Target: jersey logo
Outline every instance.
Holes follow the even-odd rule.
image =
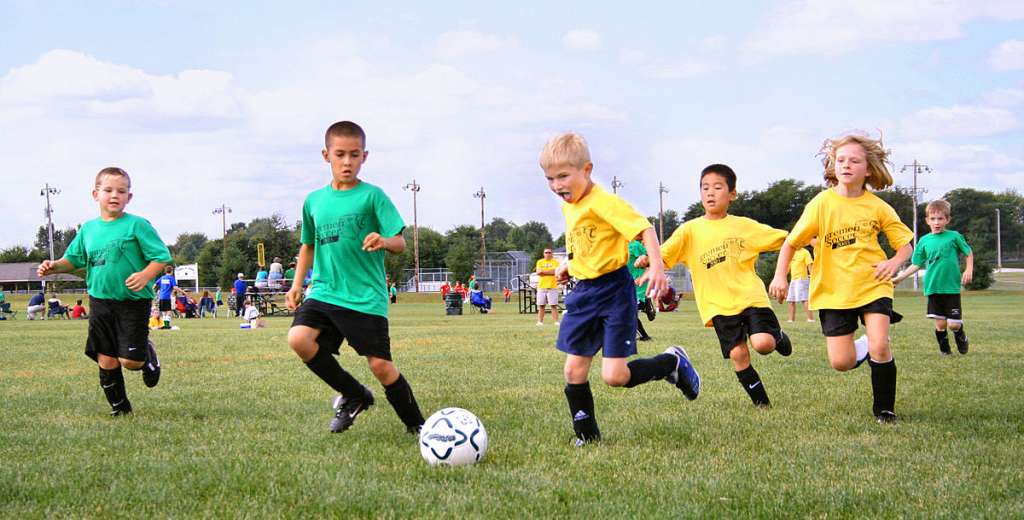
[[[710,269],[715,266],[725,262],[729,258],[737,260],[745,249],[745,241],[741,238],[730,238],[722,241],[721,244],[705,252],[700,255],[700,262],[706,269]]]
[[[366,215],[360,214],[342,215],[334,221],[317,227],[316,232],[316,239],[317,245],[324,245],[340,241],[338,240],[355,241],[360,241],[370,232],[368,224],[368,219]]]
[[[585,257],[589,255],[595,241],[596,226],[591,225],[574,228],[569,232],[568,240],[572,254],[577,253]]]
[[[857,221],[854,225],[840,228],[826,233],[824,237],[824,244],[829,248],[834,250],[854,244],[859,241],[863,243],[869,243],[875,240],[881,228],[879,222],[873,219],[863,219]]]

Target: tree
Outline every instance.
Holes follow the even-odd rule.
[[[671,209],[666,209],[663,213],[663,241],[666,241],[682,223],[683,221],[675,210]],[[658,215],[648,216],[648,221],[653,225],[656,235],[659,230],[659,222]]]
[[[445,260],[447,267],[451,272],[455,280],[466,281],[474,269],[475,264],[479,257],[479,244],[464,237],[457,237],[453,240],[449,240],[449,245]]]
[[[174,259],[174,264],[187,264],[195,262],[201,250],[208,240],[204,233],[183,233],[178,235],[176,242],[170,249]]]
[[[509,249],[507,242],[507,238],[510,232],[516,227],[514,223],[510,223],[499,217],[494,217],[492,221],[485,226],[485,239],[488,251],[505,251]]]
[[[199,281],[200,285],[205,287],[220,286],[224,286],[224,281],[221,277],[222,259],[222,243],[219,241],[207,241],[203,246],[196,259],[196,262],[199,266]]]
[[[0,250],[0,263],[35,262],[40,262],[48,257],[41,256],[38,252],[23,246],[13,246],[6,249]]]
[[[519,250],[528,252],[531,256],[533,260],[540,258],[544,248],[552,246],[553,240],[550,232],[545,224],[537,221],[529,221],[522,225],[517,227],[509,234],[508,245],[508,250]]]
[[[54,259],[58,259],[62,257],[67,248],[77,234],[77,229],[74,227],[69,227],[65,229],[60,229],[55,227],[53,231],[53,249]],[[38,227],[36,240],[34,246],[34,251],[42,258],[49,259],[49,245],[47,229],[45,225]]]

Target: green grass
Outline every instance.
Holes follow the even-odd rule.
[[[481,465],[459,468],[430,468],[421,460],[414,437],[407,435],[360,357],[344,348],[340,362],[374,390],[379,400],[346,434],[327,434],[331,393],[286,347],[287,318],[271,318],[267,329],[240,331],[236,319],[178,320],[182,330],[153,332],[165,370],[157,388],[145,389],[137,373],[126,374],[135,416],[112,421],[99,386],[95,364],[82,355],[87,326],[84,321],[0,321],[0,425],[0,515],[12,518],[71,517],[506,517],[600,518],[681,517],[1021,517],[1024,513],[1024,478],[1019,457],[1024,450],[1024,406],[1019,388],[1024,359],[1019,323],[1024,292],[992,291],[965,295],[964,306],[972,348],[968,356],[939,357],[922,297],[900,292],[895,306],[909,318],[892,332],[899,369],[898,425],[880,427],[870,415],[870,372],[866,367],[844,374],[829,369],[818,324],[802,322],[786,326],[796,348],[790,359],[772,355],[754,360],[775,405],[771,410],[755,410],[720,353],[713,331],[699,326],[693,301],[647,325],[655,340],[641,345],[641,355],[659,354],[669,343],[685,344],[704,380],[701,398],[690,403],[664,381],[624,390],[603,386],[596,366],[591,378],[605,442],[582,450],[574,448],[561,371],[564,357],[552,347],[556,330],[499,302],[497,314],[445,317],[439,298],[405,296],[392,308],[391,335],[396,362],[413,386],[425,414],[449,405],[474,411],[489,429],[490,449]]]

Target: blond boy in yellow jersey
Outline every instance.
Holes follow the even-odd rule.
[[[567,133],[552,138],[543,149],[540,162],[550,189],[564,202],[562,208],[566,221],[566,245],[570,260],[556,269],[556,279],[566,280],[570,274],[578,280],[573,290],[565,299],[566,308],[556,345],[566,356],[564,371],[566,382],[565,391],[578,447],[601,439],[588,377],[593,357],[598,351],[603,351],[602,378],[610,387],[632,387],[652,380],[665,379],[681,390],[687,399],[695,399],[699,393],[700,379],[682,348],[674,346],[657,356],[627,362],[628,357],[637,353],[635,335],[637,319],[635,285],[650,282],[649,295],[659,296],[667,287],[658,240],[650,223],[623,200],[594,184],[590,177],[593,167],[586,142],[579,134]],[[635,283],[626,266],[628,256],[627,243],[639,236],[652,257],[650,269]]]
[[[559,301],[559,290],[557,281],[555,277],[555,271],[559,264],[558,260],[553,258],[553,252],[551,248],[545,248],[543,252],[543,257],[536,262],[535,267],[535,271],[539,277],[537,289],[538,326],[543,326],[543,323],[547,305],[551,305],[552,318],[555,325],[559,325],[559,315],[558,311]]]
[[[789,266],[790,284],[787,297],[788,307],[788,323],[793,323],[795,319],[797,303],[802,302],[806,313],[808,322],[814,322],[813,314],[808,304],[809,294],[809,270],[813,264],[813,259],[809,251],[805,247],[796,250]],[[814,241],[812,238],[812,246]]]
[[[877,190],[890,186],[894,182],[886,166],[888,152],[879,141],[857,135],[848,135],[841,138],[827,140],[823,148],[826,183],[831,187],[816,196],[808,203],[781,250],[774,279],[770,286],[770,293],[781,302],[787,293],[786,269],[796,249],[806,245],[817,236],[816,257],[812,270],[809,301],[810,308],[818,312],[831,366],[838,371],[847,371],[859,365],[857,351],[853,338],[859,320],[865,324],[873,393],[873,414],[880,423],[890,423],[898,420],[894,410],[897,372],[888,334],[889,325],[895,316],[893,309],[894,288],[892,280],[898,269],[912,254],[912,232],[900,220],[894,209],[867,189],[867,184]],[[896,253],[890,260],[877,241],[879,232],[884,232]]]
[[[669,267],[681,262],[689,268],[693,281],[695,298],[704,326],[713,326],[718,337],[723,357],[731,360],[738,380],[756,407],[769,407],[770,401],[760,376],[751,364],[748,344],[763,356],[775,351],[784,356],[790,355],[792,350],[790,340],[782,330],[773,310],[763,283],[756,273],[755,264],[760,253],[777,250],[783,243],[787,233],[747,218],[728,214],[728,207],[736,197],[736,174],[728,165],[712,164],[702,170],[700,181],[701,201],[706,213],[703,217],[686,222],[675,231],[662,249],[664,264]]]

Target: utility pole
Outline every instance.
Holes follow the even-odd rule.
[[[481,254],[480,269],[483,270],[484,266],[486,250],[485,241],[484,216],[484,203],[486,196],[486,194],[483,187],[481,186],[480,190],[472,195],[475,197],[480,199],[481,207],[480,211],[481,219],[480,239],[481,243]]]
[[[996,216],[996,225],[997,259],[997,268],[999,272],[1002,272],[1002,265],[1001,242],[1000,210],[999,208],[995,208]]]
[[[918,231],[917,227],[918,217],[917,213],[919,201],[918,202],[919,191],[917,181],[918,174],[923,173],[929,173],[932,171],[930,167],[920,163],[915,159],[912,164],[905,165],[900,169],[901,173],[906,172],[909,167],[913,174],[913,191],[912,195],[913,201],[913,245],[916,250],[918,239]],[[919,274],[916,270],[914,274],[913,288],[917,290],[919,286]],[[922,189],[920,192],[927,191]]]
[[[414,224],[414,268],[415,292],[419,293],[420,273],[420,264],[418,242],[417,202],[417,193],[420,191],[421,187],[413,178],[413,181],[407,185],[403,186],[403,190],[408,190],[412,192],[413,196]]]
[[[221,207],[215,208],[212,212],[212,214],[220,214],[222,217],[222,262],[224,261],[226,254],[226,214],[231,213],[233,210],[222,203]]]
[[[663,243],[664,239],[663,238],[663,215],[664,211],[663,206],[663,194],[669,192],[669,190],[663,183],[659,182],[659,229],[658,233],[659,239],[659,243]]]
[[[49,256],[50,261],[54,261],[53,235],[52,212],[53,212],[50,195],[55,195],[60,193],[60,190],[46,183],[40,193],[40,196],[46,196],[46,205],[47,229]]]
[[[613,179],[611,185],[614,194],[617,194],[617,189],[624,186],[623,182],[617,179],[617,176],[613,176]]]

